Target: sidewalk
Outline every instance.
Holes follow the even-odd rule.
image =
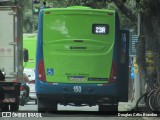
[[[119,108],[118,108],[120,112],[126,111],[125,112],[127,111],[130,112],[131,109],[133,108],[134,105],[133,105],[133,103],[128,103],[128,102],[121,102],[119,103]],[[142,118],[145,120],[160,120],[160,117],[156,117],[156,116],[155,117],[149,116],[149,117],[143,116]],[[156,115],[156,114],[153,114],[153,115]],[[143,112],[141,112],[143,114]],[[144,112],[144,113],[146,113]],[[133,112],[134,113],[134,112]]]

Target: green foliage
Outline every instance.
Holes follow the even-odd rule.
[[[133,22],[122,13],[121,10],[120,11],[117,7],[118,14],[119,12],[120,18],[121,28],[124,29],[125,28],[130,29],[131,27],[131,29],[136,27]],[[128,9],[133,10],[131,11],[135,14],[137,14],[137,7],[136,9],[137,5],[136,7],[136,1],[134,0],[125,0],[124,6],[125,5]]]
[[[24,33],[31,33],[36,32],[36,31],[38,27],[38,16],[37,15],[33,15],[32,12],[32,10],[27,10],[29,11],[25,12],[23,19],[24,30],[23,28]]]
[[[62,8],[70,6],[87,6],[92,8],[103,9],[113,9],[119,12],[121,25],[121,28],[128,28],[133,27],[133,23],[124,15],[121,12],[116,6],[113,2],[106,2],[109,0],[39,0],[40,2],[40,7],[43,7],[43,3],[44,1],[47,2],[47,7],[60,8]],[[31,33],[36,31],[38,26],[38,15],[33,15],[32,12],[32,0],[10,0],[10,3],[7,3],[11,5],[16,5],[22,7],[23,13],[23,24],[24,26],[23,31],[26,33]],[[125,3],[128,8],[132,9],[132,10],[136,15],[138,9],[137,8],[137,4],[136,6],[135,0],[127,0]],[[141,2],[139,6],[142,6]],[[136,7],[136,11],[135,9]]]
[[[133,23],[121,12],[113,2],[109,3],[106,3],[107,7],[107,9],[115,10],[119,13],[120,21],[120,25],[121,29],[129,29],[135,27]],[[128,8],[130,8],[134,7],[133,2],[132,4],[131,0],[127,0],[129,1],[125,1],[127,2],[125,3]]]
[[[62,8],[70,6],[87,6],[95,8],[106,8],[106,4],[103,3],[107,3],[103,1],[99,2],[96,1],[98,0],[39,0],[40,2],[40,7],[43,7],[43,3],[44,1],[47,2],[46,6],[49,7],[58,8]],[[33,0],[29,0],[31,1],[28,1],[28,3],[24,3],[28,5],[29,6],[25,6],[24,13],[24,20],[23,25],[24,23],[24,29],[22,30],[26,33],[30,33],[36,31],[38,24],[38,16],[32,14],[32,2],[30,2]],[[19,0],[18,2],[20,2]]]
[[[34,15],[32,15],[32,0],[11,0],[8,2],[3,2],[2,5],[9,6],[13,6],[11,5],[16,6],[17,6],[21,8],[20,10],[24,11],[23,12],[23,16],[22,14],[23,18],[23,32],[27,33],[31,33],[37,30],[38,17]]]

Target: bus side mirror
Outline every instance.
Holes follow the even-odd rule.
[[[25,50],[24,48],[23,53],[24,59],[23,57],[24,61],[24,62],[28,62],[29,56],[28,50],[26,48]]]

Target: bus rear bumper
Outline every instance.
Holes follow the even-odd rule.
[[[92,105],[90,106],[98,104],[106,103],[106,101],[109,103],[116,103],[118,102],[118,98],[117,85],[116,83],[104,84],[106,85],[100,84],[70,84],[52,83],[44,83],[40,85],[42,86],[37,88],[36,87],[37,98],[40,99],[49,99],[55,101],[56,101],[61,104],[66,105],[69,103],[83,104],[84,103]]]

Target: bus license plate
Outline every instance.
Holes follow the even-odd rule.
[[[72,81],[84,81],[84,77],[76,76],[72,76],[68,78]]]

